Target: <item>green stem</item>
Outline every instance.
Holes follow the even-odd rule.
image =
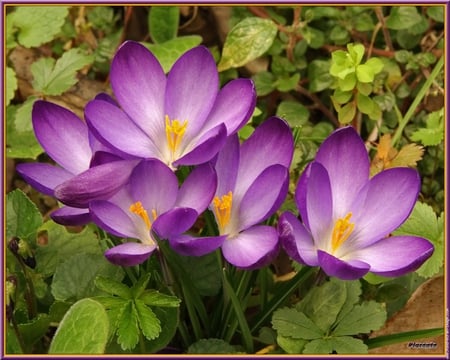
[[[427,329],[405,332],[389,335],[381,336],[369,339],[366,342],[366,344],[370,350],[371,349],[378,347],[399,343],[427,338],[439,336],[444,334],[444,328],[433,328],[431,329]]]
[[[435,66],[433,70],[417,94],[410,106],[408,110],[403,118],[399,120],[399,126],[392,139],[392,146],[394,146],[400,139],[403,131],[405,127],[410,120],[423,98],[426,94],[435,79],[441,70],[444,64],[444,56],[441,56]]]

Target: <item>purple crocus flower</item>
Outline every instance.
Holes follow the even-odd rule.
[[[132,172],[129,183],[108,200],[91,201],[90,208],[93,220],[97,225],[114,235],[126,238],[138,239],[138,243],[134,241],[125,242],[106,251],[105,256],[111,262],[118,265],[129,266],[140,264],[150,256],[157,247],[157,240],[170,238],[186,231],[195,223],[199,214],[207,208],[214,194],[217,184],[216,173],[210,164],[204,164],[196,167],[188,176],[179,188],[177,177],[169,167],[156,159],[148,159],[139,163]]]
[[[420,179],[416,170],[409,168],[393,168],[385,170],[369,179],[369,158],[362,139],[352,127],[346,127],[337,130],[328,137],[320,147],[314,161],[308,165],[298,182],[295,197],[302,222],[290,212],[283,213],[279,221],[279,232],[281,241],[288,254],[297,262],[311,266],[320,266],[326,274],[346,280],[357,279],[369,272],[383,276],[392,277],[399,276],[416,269],[431,256],[434,250],[433,246],[428,240],[413,236],[390,236],[388,235],[408,218],[416,201],[420,186]]]
[[[72,206],[64,206],[52,212],[51,216],[56,222],[66,225],[81,225],[90,221],[89,212],[87,206],[86,197],[107,198],[119,189],[127,179],[137,161],[126,161],[117,155],[114,150],[107,148],[95,139],[89,131],[85,123],[69,110],[55,104],[41,100],[34,102],[32,113],[32,122],[36,138],[49,156],[56,162],[56,166],[45,163],[24,163],[17,165],[17,171],[27,182],[43,194],[54,196],[64,203],[68,203]],[[72,193],[69,188],[77,192]],[[73,184],[78,184],[74,188]]]
[[[220,232],[220,236],[208,238],[198,238],[185,234],[169,239],[172,247],[179,252],[186,255],[201,255],[211,251],[220,246],[224,257],[227,261],[237,267],[245,269],[253,269],[264,265],[271,260],[278,250],[278,235],[276,229],[270,226],[258,225],[276,211],[283,201],[287,193],[289,178],[289,168],[293,153],[293,138],[289,126],[281,119],[272,117],[257,127],[253,133],[241,146],[237,135],[229,137],[225,146],[219,153],[215,166],[218,178],[217,191],[210,207],[213,212]]]
[[[85,115],[89,126],[100,140],[125,153],[141,158],[157,158],[173,169],[181,165],[197,165],[211,160],[223,146],[227,136],[232,134],[247,122],[254,110],[256,99],[256,93],[252,81],[248,79],[236,79],[229,82],[219,92],[219,77],[213,57],[206,47],[200,46],[187,51],[176,61],[167,76],[156,58],[147,48],[137,42],[127,41],[119,49],[115,55],[111,66],[110,77],[112,89],[120,107],[98,99],[91,101],[85,109]]]

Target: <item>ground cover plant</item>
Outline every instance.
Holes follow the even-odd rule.
[[[373,335],[401,312],[416,289],[445,274],[444,257],[445,148],[444,139],[444,79],[445,5],[395,6],[386,5],[186,6],[22,5],[5,5],[5,241],[4,254],[5,354],[365,354],[388,344],[434,339],[444,334],[444,324],[425,328],[410,328],[380,336]]]

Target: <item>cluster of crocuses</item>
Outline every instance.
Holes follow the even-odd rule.
[[[295,196],[301,219],[287,211],[280,216],[277,228],[263,224],[280,208],[288,193],[289,171],[294,149],[292,131],[284,120],[274,116],[261,123],[246,141],[240,142],[237,132],[250,118],[256,105],[256,92],[250,79],[233,79],[221,89],[215,61],[207,48],[200,46],[187,51],[175,63],[167,75],[153,54],[137,42],[127,41],[118,50],[112,62],[110,76],[113,95],[100,94],[85,106],[85,123],[68,110],[46,101],[37,101],[33,106],[32,121],[36,136],[45,151],[58,164],[24,163],[17,166],[18,173],[39,191],[55,197],[64,205],[50,215],[56,222],[66,225],[81,225],[92,221],[110,233],[124,239],[122,243],[106,251],[105,257],[114,264],[130,266],[142,263],[157,249],[159,241],[167,241],[174,250],[183,255],[200,256],[221,248],[224,259],[240,269],[252,269],[266,265],[276,256],[281,244],[292,259],[310,266],[320,266],[327,274],[344,279],[356,279],[369,272],[389,276],[397,276],[416,269],[433,253],[433,245],[425,239],[411,236],[389,236],[410,214],[419,192],[420,180],[416,170],[404,168],[389,169],[369,179],[369,158],[361,138],[350,126],[337,130],[322,144],[316,158],[305,170],[299,181]],[[212,212],[217,223],[217,233],[200,236],[191,230],[205,210]],[[180,182],[177,171],[188,165],[190,173]]]

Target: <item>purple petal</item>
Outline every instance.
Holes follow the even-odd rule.
[[[94,167],[100,165],[114,161],[124,160],[123,158],[119,156],[109,152],[101,151],[96,151],[93,156],[91,162],[90,167]]]
[[[106,231],[116,236],[134,238],[144,240],[149,238],[149,231],[144,228],[140,231],[139,226],[131,219],[130,215],[118,206],[108,201],[99,200],[91,202],[89,207],[92,219],[97,225]]]
[[[330,135],[321,145],[314,160],[324,165],[328,173],[332,190],[334,214],[334,218],[340,218],[345,216],[359,189],[368,181],[369,175],[369,158],[364,143],[355,130],[351,127],[345,127],[337,130]]]
[[[275,228],[268,226],[254,226],[242,232],[235,237],[226,239],[222,246],[222,252],[225,259],[231,264],[239,268],[248,268],[254,265],[264,258],[276,248],[278,244],[278,235]]]
[[[328,235],[329,230],[332,225],[332,213],[333,207],[330,180],[327,172],[323,166],[319,163],[313,162],[310,168],[310,173],[307,186],[306,205],[308,220],[312,235],[318,248],[327,248],[329,240]]]
[[[195,237],[188,235],[183,234],[169,238],[169,242],[171,247],[178,253],[184,256],[202,256],[207,254],[215,250],[221,246],[226,239],[226,235],[221,236],[201,237]]]
[[[88,224],[92,220],[88,209],[73,208],[73,207],[64,206],[52,212],[50,216],[57,223],[62,225],[75,226],[79,226]]]
[[[239,230],[244,230],[264,220],[274,212],[274,206],[278,207],[287,195],[287,183],[289,175],[288,169],[281,165],[273,165],[264,170],[255,180],[243,197],[240,205],[235,203],[233,197],[233,206],[239,206]],[[238,182],[237,187],[240,185]]]
[[[116,193],[128,180],[133,169],[138,162],[123,160],[104,164],[94,167],[80,174],[61,184],[55,188],[55,197],[64,204],[75,207],[83,208],[88,207],[89,201],[107,199]]]
[[[110,70],[111,84],[115,96],[123,109],[140,128],[151,138],[155,140],[160,136],[164,134],[165,128],[164,98],[166,83],[166,78],[163,70],[157,59],[149,50],[139,43],[132,41],[126,41],[119,49],[115,55]]]
[[[239,165],[240,151],[240,145],[238,135],[233,135],[228,137],[227,141],[223,149],[219,152],[215,167],[217,173],[218,181],[217,189],[216,193],[221,196],[221,195],[226,194],[230,191],[234,191],[235,187],[237,174]]]
[[[130,242],[119,245],[107,250],[104,254],[108,261],[116,265],[123,266],[134,266],[142,263],[149,258],[156,248],[156,245],[152,246],[139,243]]]
[[[310,230],[309,222],[308,221],[306,197],[307,191],[307,186],[310,174],[311,165],[313,161],[306,166],[301,175],[298,181],[295,192],[295,199],[298,210],[302,220],[306,228]]]
[[[74,113],[58,105],[43,100],[39,100],[34,103],[32,113],[32,121],[36,137],[49,156],[65,169],[74,174],[77,174],[87,169],[91,158],[91,149],[89,145],[88,132],[86,124],[79,119]]]
[[[432,243],[425,239],[413,236],[393,236],[381,240],[370,246],[350,253],[345,257],[365,262],[370,264],[370,272],[383,276],[394,277],[401,276],[417,269],[433,254],[434,250]]]
[[[16,171],[21,175],[24,180],[40,192],[47,195],[54,196],[54,189],[60,184],[72,178],[75,175],[59,167],[43,163],[23,163],[16,166]]]
[[[252,135],[241,145],[239,173],[237,182],[243,191],[248,188],[264,169],[275,164],[279,164],[289,168],[292,159],[293,151],[293,138],[291,130],[285,121],[276,117],[271,117],[256,128]]]
[[[256,102],[256,91],[252,80],[248,79],[234,79],[225,85],[219,93],[214,104],[214,106],[209,115],[205,126],[210,129],[222,123],[226,125],[228,136],[239,130],[249,119],[253,113]]]
[[[193,149],[183,156],[177,160],[173,162],[173,166],[188,165],[196,165],[204,163],[211,160],[223,147],[226,141],[226,129],[224,123],[214,128],[205,134],[203,134],[202,138],[195,144]]]
[[[318,266],[317,248],[316,250],[311,234],[307,230],[293,214],[289,212],[284,212],[280,217],[278,224],[278,230],[281,244],[291,258],[300,263],[312,266]]]
[[[169,211],[161,215],[157,218],[153,224],[152,228],[156,233],[160,239],[167,239],[171,237],[176,236],[190,229],[194,224],[198,217],[198,213],[194,209],[188,208],[177,208]]]
[[[98,139],[102,140],[106,146],[110,146],[124,153],[143,158],[157,157],[161,157],[159,151],[156,147],[151,138],[140,129],[122,110],[106,101],[96,100],[92,100],[86,105],[85,112],[86,119],[90,129]]]
[[[379,173],[370,180],[357,196],[356,201],[352,206],[354,210],[354,216],[351,221],[355,223],[354,235],[347,242],[342,245],[349,250],[365,247],[382,238],[394,230],[404,222],[410,214],[416,201],[420,187],[420,178],[418,173],[414,169],[406,168],[392,168]]]
[[[171,120],[176,119],[182,122],[187,120],[188,124],[185,135],[187,141],[196,135],[203,125],[213,105],[217,95],[219,87],[219,80],[216,65],[213,57],[207,48],[203,46],[198,46],[184,53],[174,64],[168,75],[165,99],[165,111]]]
[[[113,97],[106,93],[98,93],[95,97],[94,99],[99,100],[106,101],[112,104],[112,105],[119,106],[116,101],[115,101]]]
[[[178,180],[176,176],[170,168],[159,160],[153,159],[140,162],[134,169],[130,179],[130,190],[132,197],[135,201],[140,201],[145,209],[149,211],[155,210],[159,215],[169,210],[174,206],[178,193]]]
[[[217,186],[217,176],[215,171],[210,164],[206,164],[196,167],[185,180],[180,188],[176,202],[176,206],[181,207],[186,207],[194,209],[200,214],[208,207],[214,196]]]
[[[319,265],[327,275],[332,276],[339,278],[343,280],[355,280],[360,278],[367,274],[370,269],[370,265],[362,261],[356,260],[344,261],[333,256],[324,251],[318,250],[318,257]]]

